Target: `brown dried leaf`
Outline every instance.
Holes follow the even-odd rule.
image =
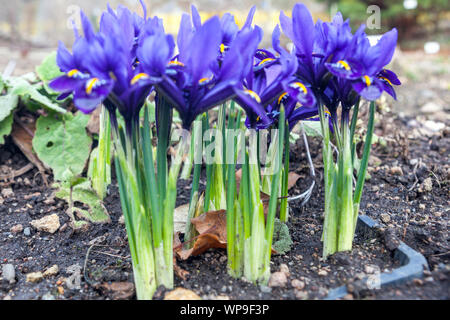
[[[227,239],[226,232],[226,210],[220,210],[218,211],[214,211],[205,213],[196,218],[193,218],[191,221],[200,235],[207,233],[213,234],[217,236],[220,242],[226,243]]]
[[[294,172],[289,172],[288,177],[288,190],[289,190],[294,187],[301,176],[297,174]]]
[[[30,133],[34,133],[36,129],[35,127],[35,123],[34,121],[28,124],[22,124],[27,127],[25,128],[15,122],[13,125],[13,128],[11,134],[13,141],[31,163],[33,163],[38,169],[41,174],[44,181],[47,186],[47,178],[46,180],[45,170],[44,166],[37,156],[33,151],[32,141],[33,137]]]
[[[181,268],[177,263],[176,257],[174,255],[173,260],[173,266],[175,275],[179,277],[180,278],[185,281],[186,280],[188,275],[189,275],[189,272]]]
[[[103,283],[100,285],[100,289],[105,292],[103,293],[109,295],[115,300],[123,300],[132,298],[135,292],[135,288],[133,283],[129,282],[114,282],[110,283]]]
[[[205,213],[191,220],[192,223],[200,235],[193,239],[195,242],[193,248],[189,249],[183,249],[180,240],[177,234],[174,240],[174,250],[180,259],[185,260],[192,256],[196,256],[201,254],[211,248],[226,248],[227,244],[226,223],[226,210],[222,210],[218,211],[214,211]]]

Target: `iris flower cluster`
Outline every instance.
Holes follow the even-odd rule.
[[[311,14],[303,4],[296,4],[292,11],[292,18],[287,17],[283,12],[280,16],[280,23],[285,34],[294,43],[294,52],[298,60],[298,67],[295,73],[295,77],[314,92],[323,132],[323,153],[325,185],[325,217],[323,238],[324,246],[323,252],[324,258],[337,251],[351,250],[359,209],[362,191],[364,184],[374,125],[375,101],[384,91],[396,98],[394,86],[401,84],[395,73],[385,68],[391,61],[397,44],[397,30],[393,29],[383,35],[376,45],[371,45],[363,24],[353,35],[348,20],[344,22],[342,16],[339,12],[331,22],[313,21]],[[353,190],[353,175],[356,168],[354,135],[360,99],[372,101],[363,157],[359,166],[356,186]],[[334,162],[332,146],[333,141],[338,149],[337,163]],[[340,106],[341,122],[337,121]],[[352,118],[350,124],[350,114],[352,110]]]
[[[75,107],[87,114],[103,104],[111,122],[115,157],[115,165],[130,246],[138,299],[150,299],[158,285],[173,287],[173,214],[176,197],[176,184],[184,154],[179,151],[169,164],[167,154],[174,110],[178,113],[183,128],[189,130],[196,119],[202,119],[200,131],[194,131],[196,138],[209,127],[208,110],[221,105],[216,125],[224,138],[239,139],[227,133],[225,129],[278,129],[277,135],[271,137],[273,153],[271,162],[277,162],[279,168],[270,180],[271,185],[269,209],[266,218],[260,196],[261,180],[258,144],[249,143],[243,154],[242,178],[239,188],[235,177],[237,153],[236,144],[231,151],[226,143],[214,155],[218,159],[230,152],[234,162],[207,172],[208,185],[220,180],[223,201],[219,201],[215,209],[227,209],[229,271],[236,277],[243,275],[252,281],[265,283],[270,273],[270,259],[274,220],[279,204],[282,220],[286,220],[287,176],[289,168],[289,133],[300,120],[320,120],[322,127],[326,191],[324,240],[324,256],[350,248],[359,205],[368,152],[362,162],[355,193],[352,186],[354,155],[353,136],[360,98],[374,101],[385,91],[395,98],[394,85],[401,84],[395,74],[384,67],[391,62],[397,39],[396,29],[385,34],[376,45],[371,46],[362,26],[353,34],[348,22],[338,13],[331,22],[313,21],[311,14],[303,4],[294,5],[291,19],[281,12],[279,23],[272,32],[272,48],[258,48],[263,36],[262,29],[252,24],[255,8],[250,9],[246,22],[240,28],[230,13],[203,21],[194,5],[191,14],[183,14],[176,39],[165,32],[162,20],[157,17],[149,18],[143,1],[144,18],[120,5],[115,11],[109,7],[101,16],[99,30],[95,31],[85,14],[81,13],[82,35],[75,30],[75,39],[71,53],[60,41],[57,54],[57,63],[64,74],[51,82],[49,87],[61,93],[61,100],[72,94]],[[157,145],[156,160],[152,150],[152,126],[146,100],[155,93]],[[293,51],[288,51],[279,42],[282,31],[293,43]],[[332,141],[339,147],[338,164],[334,163],[331,145]],[[195,166],[193,189],[197,189],[201,166]],[[372,105],[367,137],[373,129],[374,104]],[[189,142],[186,137],[181,137],[179,144],[181,152]],[[245,111],[246,121],[241,121],[241,111]],[[340,125],[337,119],[339,113],[343,116]],[[352,109],[352,127],[348,123]]]

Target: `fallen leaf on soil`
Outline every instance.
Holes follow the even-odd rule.
[[[190,290],[183,288],[179,287],[181,288],[176,288],[176,289],[167,293],[166,294],[164,300],[201,300],[200,296],[197,295],[197,294]]]
[[[210,248],[226,248],[227,244],[226,227],[226,210],[221,210],[219,211],[214,211],[205,213],[196,218],[192,219],[191,221],[195,228],[200,234],[195,238],[195,242],[193,248],[184,250],[179,239],[174,241],[179,245],[174,244],[175,252],[182,260],[186,260],[191,256],[196,256],[201,254]]]
[[[38,169],[42,177],[45,184],[48,185],[47,178],[45,174],[45,169],[42,163],[34,153],[32,143],[33,136],[29,133],[34,133],[36,129],[35,128],[35,122],[26,125],[27,130],[20,125],[16,123],[13,124],[13,128],[11,134],[13,141],[31,163],[33,163]]]
[[[182,280],[186,280],[188,275],[189,275],[189,272],[183,269],[177,264],[177,260],[175,256],[173,258],[173,266],[175,275],[182,279]],[[177,234],[176,238],[180,244],[182,243],[179,240],[179,238]],[[175,247],[175,242],[174,245]],[[175,241],[175,238],[174,239]]]
[[[289,172],[288,177],[288,190],[289,190],[294,187],[301,176],[297,174],[294,172]]]
[[[109,295],[115,300],[124,300],[129,299],[133,296],[135,292],[135,288],[133,283],[129,282],[113,282],[111,283],[103,283],[100,285],[100,289],[105,292],[103,293]]]
[[[213,211],[205,213],[191,220],[192,223],[200,235],[191,240],[195,241],[192,249],[183,249],[183,244],[179,239],[179,233],[175,234],[174,241],[174,250],[178,257],[183,260],[187,260],[191,256],[197,256],[212,248],[219,248],[226,249],[227,247],[226,209],[217,211]],[[277,252],[272,249],[273,254]]]

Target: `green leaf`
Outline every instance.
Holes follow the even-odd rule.
[[[304,127],[305,132],[307,136],[316,137],[320,137],[324,136],[322,134],[321,124],[320,121],[303,121],[302,123]]]
[[[13,117],[13,113],[12,113],[2,121],[0,121],[0,145],[3,145],[5,142],[3,137],[9,135],[12,129]]]
[[[74,176],[81,174],[90,155],[92,141],[86,132],[85,128],[89,120],[89,116],[78,112],[75,116],[68,112],[61,120],[51,116],[45,117],[41,117],[37,120],[35,137],[33,139],[33,147],[40,159],[53,170],[55,179],[61,181],[67,181],[67,175],[65,171],[70,169]]]
[[[11,93],[19,96],[25,100],[30,99],[40,104],[44,107],[51,110],[55,111],[59,113],[66,113],[66,110],[62,108],[58,105],[54,103],[47,97],[39,92],[38,89],[39,87],[30,83],[24,79],[20,78],[10,78],[8,83],[11,88]]]
[[[8,94],[6,95],[0,96],[0,121],[2,121],[6,118],[11,114],[12,110],[16,108],[18,104],[18,96],[14,94]]]
[[[81,178],[85,181],[76,185],[72,190],[72,202],[78,202],[82,203],[87,206],[87,209],[77,208],[79,207],[73,209],[85,219],[91,222],[96,223],[106,223],[110,222],[110,218],[107,211],[102,202],[98,197],[96,193],[90,188],[90,184],[87,178]],[[64,183],[59,186],[59,188],[55,194],[56,197],[64,200],[70,203],[70,187],[68,183]]]
[[[63,74],[57,64],[56,59],[57,54],[55,50],[47,56],[40,65],[36,67],[36,72],[39,78],[44,81],[49,81]]]

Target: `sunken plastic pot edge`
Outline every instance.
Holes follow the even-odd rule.
[[[401,242],[394,252],[394,258],[400,262],[401,266],[388,273],[386,272],[381,273],[376,280],[378,283],[372,283],[372,285],[377,285],[380,289],[390,285],[395,285],[417,278],[423,278],[423,271],[429,269],[428,264],[424,256],[407,245],[403,242]],[[367,216],[363,215],[358,217],[358,229],[368,229],[374,230],[379,227],[378,223]],[[324,300],[334,300],[342,298],[348,294],[347,287],[348,286],[344,285],[329,291],[328,295]],[[375,280],[367,277],[361,281],[367,282]]]

